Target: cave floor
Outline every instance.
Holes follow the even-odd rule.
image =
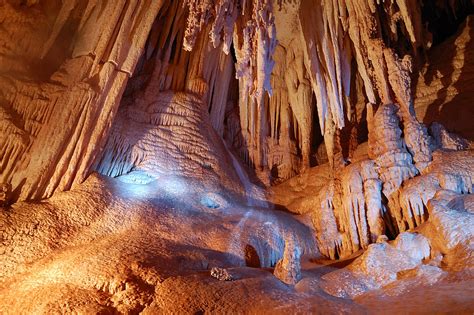
[[[199,184],[165,178],[147,185],[133,185],[93,174],[86,182],[69,192],[59,193],[50,199],[36,203],[19,203],[1,214],[6,225],[1,227],[5,251],[1,258],[0,293],[0,310],[1,314],[70,312],[89,313],[197,313],[201,312],[222,313],[404,313],[470,313],[474,310],[472,274],[455,273],[434,284],[428,284],[406,276],[379,291],[370,291],[352,300],[328,295],[320,285],[326,281],[321,276],[346,267],[359,253],[344,261],[333,262],[325,260],[310,248],[316,248],[308,218],[268,209],[244,206],[239,202],[233,202],[218,192],[205,192]],[[272,274],[272,268],[284,249],[284,240],[288,233],[293,233],[304,254],[302,261],[302,280],[294,286],[286,285]],[[209,270],[213,267],[225,267],[233,274],[235,281],[220,281],[210,276]]]

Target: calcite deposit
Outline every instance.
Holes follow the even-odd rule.
[[[474,1],[354,0],[144,0],[5,0],[0,2],[0,314],[101,313],[145,314],[168,313],[318,313],[326,314],[409,313],[472,313],[474,309],[474,93]]]

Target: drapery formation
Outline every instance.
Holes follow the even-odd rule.
[[[0,136],[0,182],[10,186],[11,199],[38,199],[51,196],[56,189],[65,190],[75,183],[81,183],[89,173],[92,163],[100,153],[100,149],[107,137],[109,128],[117,110],[119,101],[141,53],[151,26],[163,1],[71,1],[62,2],[46,1],[29,1],[25,4],[3,2],[0,9],[1,33],[0,83],[2,87],[0,94],[1,129]]]

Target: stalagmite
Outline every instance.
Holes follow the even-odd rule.
[[[385,233],[385,225],[383,220],[386,210],[382,200],[381,182],[375,168],[375,163],[369,159],[359,163],[353,164],[345,168],[340,176],[330,183],[327,188],[323,188],[316,198],[317,204],[321,204],[321,210],[313,211],[313,222],[315,226],[320,249],[325,255],[332,258],[345,257],[362,248],[366,248],[371,243],[375,242],[379,236]]]
[[[300,261],[302,252],[296,243],[294,239],[290,238],[285,241],[285,247],[282,260],[281,258],[275,266],[274,275],[278,278],[283,282],[287,284],[294,285],[301,279],[301,270]]]
[[[412,71],[412,61],[408,54],[401,61],[396,54],[386,49],[384,53],[390,71],[388,77],[396,98],[399,102],[400,106],[400,113],[403,121],[404,127],[405,142],[412,156],[416,166],[419,171],[423,171],[431,160],[430,141],[426,128],[418,122],[415,116],[414,108],[411,93],[411,80],[410,75]]]

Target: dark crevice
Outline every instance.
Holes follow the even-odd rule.
[[[422,12],[422,20],[433,37],[433,46],[438,45],[456,32],[460,24],[465,20],[468,15],[474,14],[474,3],[469,0],[460,0],[456,2],[458,8],[453,12],[450,6],[450,1],[444,0],[446,1],[423,1]]]

